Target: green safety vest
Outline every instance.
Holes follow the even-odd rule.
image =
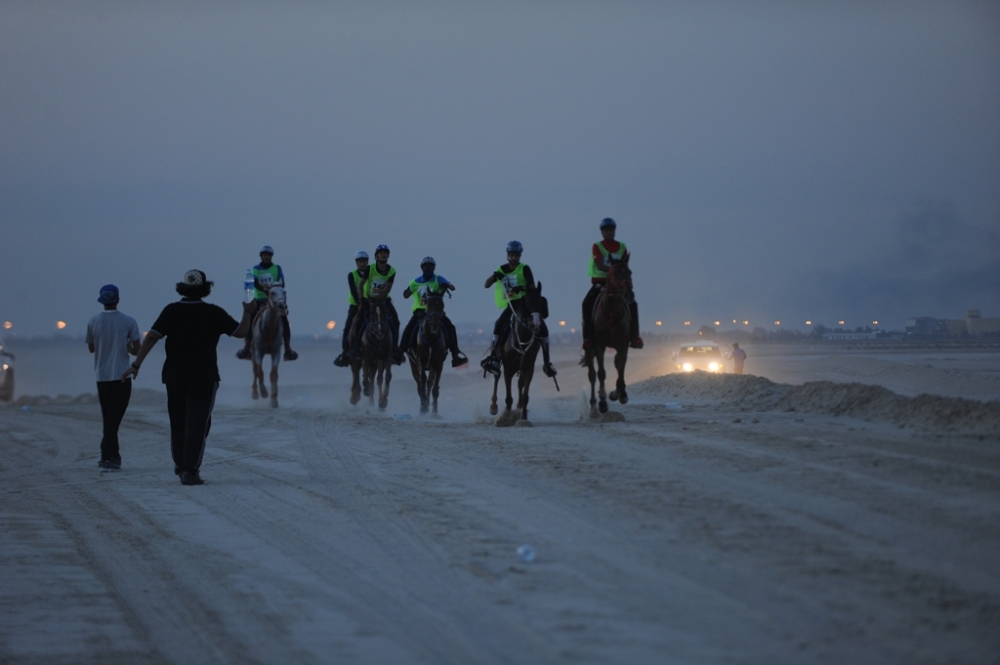
[[[519,263],[517,267],[510,273],[504,273],[503,279],[498,279],[495,283],[495,301],[498,308],[503,309],[508,306],[508,301],[514,301],[524,297],[526,294],[524,289],[527,285],[524,275],[525,264]],[[505,294],[505,289],[509,289],[515,287],[523,287],[520,291],[515,293],[511,293],[508,298]],[[501,266],[498,270],[502,273],[506,264]]]
[[[370,299],[373,293],[377,295],[384,293],[389,289],[389,281],[396,273],[396,268],[389,266],[388,274],[382,276],[378,271],[375,265],[369,267],[369,273],[367,281],[365,282],[364,297]],[[392,299],[387,297],[387,301]]]
[[[443,295],[445,289],[441,283],[437,275],[435,274],[433,281],[420,283],[415,279],[410,281],[409,285],[409,289],[414,299],[412,311],[425,310],[426,306],[424,299],[429,295]]]
[[[256,266],[250,270],[258,283],[264,283],[268,281],[275,286],[284,286],[279,278],[281,271],[280,267],[273,263],[269,268],[263,269]],[[254,297],[258,300],[267,300],[268,294],[255,287]]]
[[[354,277],[354,281],[356,287],[361,284],[362,277],[359,270],[355,269],[348,274],[355,276]],[[355,300],[353,293],[349,288],[348,301],[350,306],[355,306],[360,305]],[[368,270],[370,276],[371,270],[370,266]]]
[[[592,255],[588,274],[591,278],[607,279],[607,267],[610,266],[611,260],[620,261],[628,252],[624,242],[619,241],[620,246],[618,252],[612,253],[607,250],[601,242],[596,244],[603,258],[603,265],[598,265]]]

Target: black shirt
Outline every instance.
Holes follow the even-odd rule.
[[[216,350],[219,338],[223,334],[232,335],[240,324],[219,306],[201,301],[184,299],[166,306],[152,326],[152,330],[166,338],[165,346],[166,356],[162,371],[162,383],[203,383],[220,381]]]

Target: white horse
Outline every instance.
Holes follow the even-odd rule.
[[[287,316],[286,291],[281,287],[276,286],[268,288],[268,298],[257,315],[252,328],[252,352],[253,374],[252,398],[267,397],[269,394],[264,382],[263,362],[266,355],[271,357],[270,384],[270,403],[273,408],[278,408],[278,367],[281,357],[283,338],[282,316]]]

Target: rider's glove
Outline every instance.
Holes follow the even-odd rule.
[[[505,276],[503,272],[499,270],[498,270],[494,272],[494,276],[498,282],[503,280]]]

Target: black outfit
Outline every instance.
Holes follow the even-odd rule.
[[[232,335],[240,325],[221,307],[193,299],[185,299],[166,306],[151,329],[165,338],[166,359],[162,371],[162,382],[166,384],[171,432],[171,449],[176,473],[198,473],[211,423],[211,415],[220,379],[217,362],[217,345],[221,334]]]
[[[401,353],[405,353],[413,342],[417,326],[426,314],[426,309],[420,309],[414,311],[400,338],[399,348]],[[454,359],[460,352],[457,343],[457,332],[454,324],[446,315],[442,315],[442,324],[446,337],[447,348],[451,351]]]
[[[352,304],[349,308],[342,338],[342,351],[347,354],[349,346],[349,333],[352,328],[352,324],[359,310],[360,305]],[[347,275],[349,291],[355,303],[361,303],[364,299],[359,287],[360,285],[355,282],[354,270]],[[364,271],[363,276],[367,278],[370,267]]]
[[[101,442],[101,460],[110,462],[121,463],[118,433],[121,422],[129,404],[132,388],[132,381],[113,380],[96,382],[103,422],[103,434]]]

